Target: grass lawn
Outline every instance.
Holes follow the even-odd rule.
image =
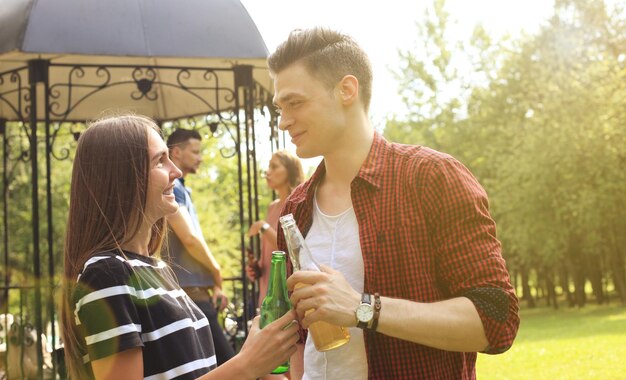
[[[626,379],[626,307],[614,305],[608,306],[588,305],[581,309],[572,309],[562,306],[558,311],[551,308],[522,309],[520,329],[513,347],[502,355],[491,355],[479,354],[477,364],[477,376],[478,380],[493,379],[557,379],[561,380],[574,379]]]

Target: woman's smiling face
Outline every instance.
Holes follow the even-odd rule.
[[[146,208],[144,212],[150,223],[154,223],[161,218],[177,211],[179,206],[175,199],[173,192],[174,180],[182,175],[181,171],[170,159],[168,153],[168,149],[164,141],[154,129],[149,130],[148,144],[150,163],[150,169],[148,181],[148,191],[146,199]]]

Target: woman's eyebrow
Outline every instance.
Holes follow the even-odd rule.
[[[151,161],[153,161],[160,158],[165,154],[167,154],[167,151],[165,150],[164,150],[157,152],[151,159]]]

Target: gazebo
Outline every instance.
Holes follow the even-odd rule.
[[[4,0],[0,10],[0,139],[2,146],[2,226],[0,248],[0,298],[1,314],[8,313],[9,298],[15,293],[32,300],[33,308],[29,317],[36,332],[37,378],[43,378],[43,351],[39,340],[48,322],[56,320],[53,299],[58,280],[56,266],[62,253],[55,246],[55,241],[62,240],[55,228],[53,214],[60,212],[52,202],[55,170],[59,162],[71,159],[75,142],[86,121],[98,117],[102,111],[123,109],[152,117],[161,125],[171,128],[184,124],[197,129],[206,128],[207,134],[223,133],[230,136],[233,144],[222,156],[237,160],[238,176],[241,261],[243,265],[247,248],[256,248],[258,242],[245,238],[243,233],[250,222],[258,219],[256,149],[259,131],[264,130],[272,147],[277,147],[276,114],[272,112],[270,82],[265,63],[268,51],[252,19],[238,0],[188,0],[183,2],[172,0],[62,0],[48,1],[26,0]],[[30,223],[19,227],[31,230],[32,241],[24,253],[32,265],[28,269],[32,281],[16,284],[10,279],[11,255],[15,251],[10,234],[15,207],[12,203],[12,191],[29,190],[29,204],[19,205],[20,212],[28,214]],[[16,167],[23,167],[22,174],[29,176],[29,189],[11,188]],[[241,276],[233,279],[242,282],[243,305],[247,305],[253,291],[242,270]],[[50,333],[53,341],[58,334],[53,327]],[[248,313],[243,312],[243,328]]]

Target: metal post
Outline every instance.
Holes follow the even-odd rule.
[[[28,61],[29,72],[30,98],[31,102],[29,120],[31,129],[30,140],[32,200],[33,257],[34,264],[33,269],[34,275],[35,305],[35,324],[37,333],[36,340],[36,347],[38,364],[37,379],[43,379],[43,353],[41,345],[41,335],[43,331],[42,321],[41,292],[41,277],[39,227],[38,171],[37,122],[37,85],[42,82],[45,86],[48,82],[48,71],[49,61],[38,59]]]
[[[240,80],[239,77],[237,67],[234,67],[235,87],[235,108],[234,108],[236,123],[236,148],[238,168],[238,190],[239,196],[238,200],[239,206],[240,236],[240,248],[241,256],[240,261],[241,271],[243,306],[243,318],[244,326],[243,326],[246,336],[248,335],[247,295],[247,278],[245,272],[246,249],[244,233],[245,229],[244,209],[243,200],[243,173],[241,153],[241,125],[239,113],[240,109],[239,92],[238,84]]]
[[[243,234],[247,227],[243,214],[243,171],[241,159],[241,141],[240,129],[241,123],[239,113],[240,108],[239,99],[239,90],[242,89],[243,93],[244,126],[246,150],[247,193],[248,219],[251,221],[256,216],[253,212],[252,204],[258,204],[256,198],[253,199],[251,184],[252,175],[251,170],[256,164],[251,165],[251,154],[249,132],[250,134],[249,124],[251,117],[250,109],[254,107],[254,103],[250,96],[251,94],[250,89],[254,87],[254,83],[252,69],[252,65],[238,65],[233,67],[235,78],[235,82],[237,110],[237,137],[239,141],[238,151],[240,183],[240,216],[242,228],[241,231],[241,251],[242,253],[241,264],[244,310],[244,320],[246,335],[248,331],[247,326],[249,307],[249,293],[247,279],[245,273],[246,257],[245,242]],[[257,302],[252,297],[253,305]],[[254,295],[254,287],[252,291]]]
[[[46,197],[47,227],[48,253],[47,257],[48,261],[47,303],[48,321],[51,325],[52,354],[52,370],[55,375],[57,372],[57,362],[55,353],[56,347],[57,332],[55,327],[56,313],[54,301],[54,296],[56,287],[54,281],[55,277],[54,240],[53,209],[51,184],[52,185],[51,161],[52,151],[52,142],[50,131],[50,100],[48,76],[47,74],[44,83],[44,106],[45,112],[44,119],[45,126],[46,183]],[[49,65],[46,70],[49,74]]]
[[[3,262],[5,270],[4,275],[4,284],[3,295],[4,305],[2,313],[6,315],[8,314],[9,298],[9,259],[8,248],[9,244],[8,235],[8,189],[7,166],[8,156],[7,123],[7,119],[0,119],[0,133],[2,136],[2,148],[3,146],[2,165],[3,170],[2,174],[3,192],[2,196],[3,202],[3,240],[4,260]],[[4,355],[3,362],[4,368],[8,368],[8,355]],[[5,319],[5,325],[1,327],[8,333],[8,319]]]

